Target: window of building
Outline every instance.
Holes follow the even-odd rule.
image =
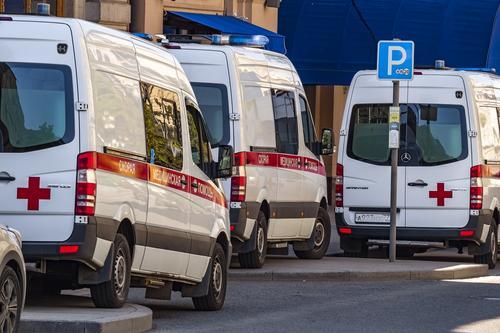
[[[144,112],[144,118],[146,134],[146,141],[148,160],[152,163],[165,167],[181,171],[183,163],[183,150],[182,139],[181,116],[178,95],[174,92],[145,83],[141,83],[141,89]]]
[[[295,108],[294,92],[273,89],[272,93],[272,101],[274,113],[274,117],[276,137],[276,144],[278,152],[290,154],[298,154],[298,133],[297,118]]]
[[[310,111],[307,101],[303,96],[299,96],[300,109],[301,113],[301,117],[303,128],[304,138],[305,144],[311,151],[314,144],[317,140],[316,134],[315,132],[314,125]]]
[[[205,174],[209,175],[212,160],[210,144],[205,127],[203,119],[201,116],[200,112],[190,100],[186,100],[188,121],[191,150],[193,161]]]

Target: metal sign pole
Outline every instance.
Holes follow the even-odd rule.
[[[396,80],[393,83],[393,108],[391,108],[390,117],[390,141],[392,142],[391,155],[391,182],[390,205],[390,236],[389,259],[390,263],[396,261],[396,233],[397,211],[397,175],[399,148],[399,135],[400,113],[399,107],[400,81]]]

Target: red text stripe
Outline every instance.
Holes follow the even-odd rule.
[[[294,170],[310,172],[324,176],[326,175],[325,166],[318,160],[306,157],[294,155],[268,152],[241,152],[236,154],[235,155],[235,164],[238,166],[251,165],[256,166],[275,167]]]

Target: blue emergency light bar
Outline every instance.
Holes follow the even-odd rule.
[[[153,35],[145,33],[131,33],[135,36],[149,41],[153,41]]]
[[[494,68],[457,68],[454,70],[465,71],[471,71],[482,72],[496,74],[496,69]]]
[[[269,42],[268,37],[261,35],[212,35],[211,38],[212,44],[217,45],[229,45],[240,46],[259,47],[264,48]]]

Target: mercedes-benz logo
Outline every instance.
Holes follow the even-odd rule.
[[[402,162],[407,163],[410,161],[411,161],[412,157],[410,153],[406,152],[402,154],[401,157],[400,156]]]

